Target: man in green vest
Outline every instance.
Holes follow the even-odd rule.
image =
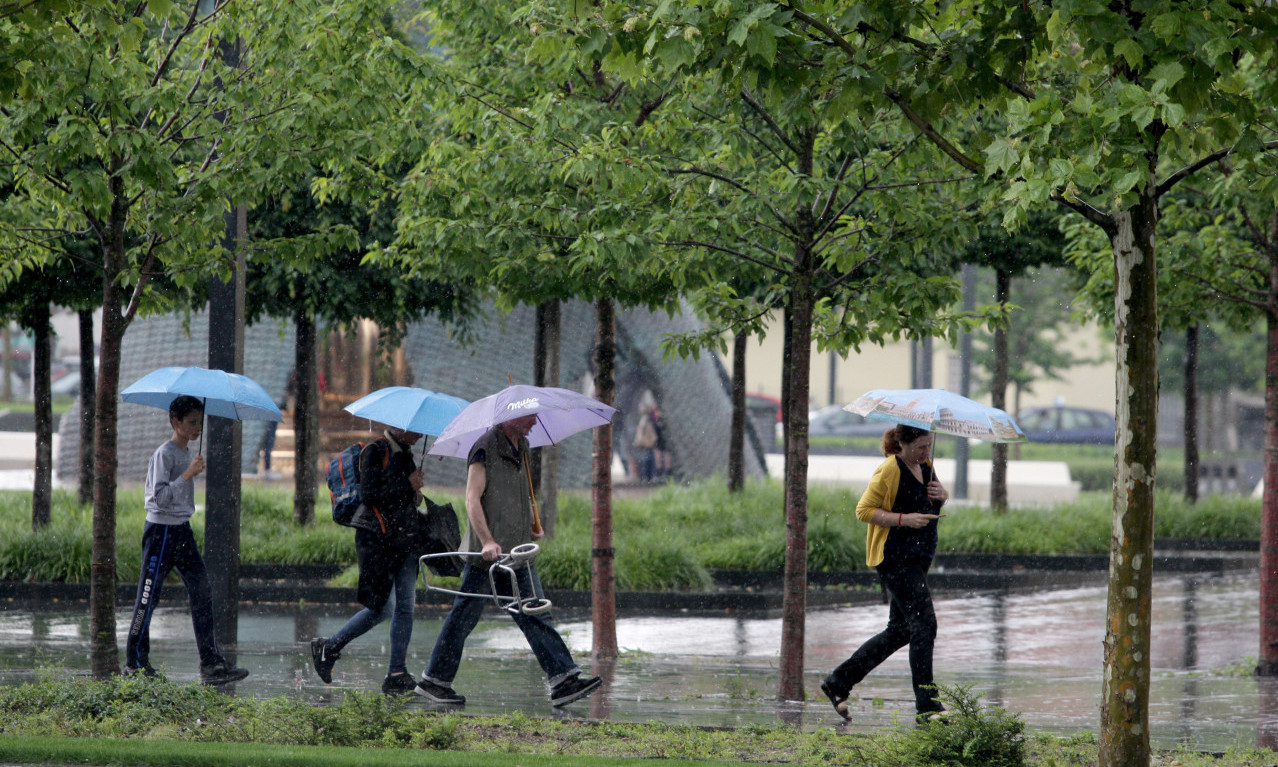
[[[466,699],[452,689],[466,639],[476,625],[489,598],[475,595],[490,592],[489,569],[498,558],[521,544],[541,538],[541,530],[534,530],[530,490],[522,464],[529,456],[528,434],[538,417],[529,414],[496,425],[476,441],[469,453],[465,503],[469,525],[461,550],[469,553],[461,578],[460,595],[456,597],[439,634],[428,665],[415,692],[433,702],[462,705]],[[548,678],[552,706],[560,707],[586,696],[601,685],[600,677],[581,678],[581,671],[547,614],[532,615],[509,611]],[[521,594],[535,594],[529,567],[515,569],[517,585]],[[504,579],[497,579],[498,588],[510,588]]]

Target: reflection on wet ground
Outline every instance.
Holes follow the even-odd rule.
[[[818,689],[820,678],[886,622],[886,606],[872,604],[809,611],[807,626],[808,703],[777,704],[774,700],[781,627],[779,618],[742,615],[675,615],[621,616],[616,632],[624,657],[607,667],[590,664],[591,628],[588,611],[558,611],[558,624],[582,664],[607,678],[603,691],[558,713],[550,707],[542,677],[514,623],[490,609],[469,642],[455,687],[468,698],[466,713],[493,714],[520,710],[531,716],[562,716],[723,726],[787,722],[810,728],[834,726],[838,721]],[[1106,590],[1102,575],[1095,585],[1057,590],[941,599],[937,604],[939,627],[936,656],[939,683],[971,685],[987,701],[1020,714],[1031,729],[1062,733],[1097,730]],[[1152,653],[1151,735],[1156,745],[1218,750],[1234,746],[1270,745],[1278,731],[1278,688],[1272,681],[1224,672],[1256,657],[1258,642],[1258,585],[1254,571],[1215,577],[1156,577]],[[312,671],[305,643],[313,636],[333,634],[348,613],[331,607],[242,606],[237,662],[253,672],[234,693],[263,697],[281,695],[325,704],[349,690],[377,690],[385,670],[388,636],[386,623],[345,649],[334,670],[334,685],[323,685]],[[88,616],[82,605],[53,605],[44,610],[12,609],[0,612],[0,682],[15,683],[46,673],[87,673]],[[852,730],[868,730],[907,720],[912,708],[906,652],[898,653],[854,691]],[[196,661],[188,613],[180,606],[157,611],[152,633],[152,663],[180,681],[196,678]],[[410,670],[419,675],[425,664],[444,612],[421,608],[410,650]],[[121,648],[126,615],[117,616]]]

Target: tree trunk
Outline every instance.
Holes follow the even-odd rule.
[[[47,526],[51,520],[52,468],[52,440],[51,367],[52,357],[50,309],[48,304],[42,304],[33,324],[34,343],[31,378],[34,406],[35,452],[34,482],[32,501],[32,529],[37,531]]]
[[[535,385],[560,387],[561,305],[557,299],[540,303],[537,308],[537,327],[535,377]],[[558,476],[559,454],[557,445],[548,445],[535,453],[533,466],[536,472],[537,486],[540,490],[539,509],[543,530],[546,538],[553,538],[557,519]]]
[[[745,392],[746,358],[748,335],[740,330],[734,334],[733,345],[733,361],[731,401],[732,412],[729,439],[728,464],[728,491],[735,494],[744,488],[744,448],[747,413]],[[759,435],[761,440],[776,439],[773,435]]]
[[[93,332],[94,326],[93,311],[82,309],[79,313],[80,372],[79,432],[80,436],[78,501],[82,506],[92,502],[95,472],[94,461],[94,415],[96,411],[96,359]]]
[[[785,512],[786,527],[782,617],[782,630],[778,700],[802,700],[804,696],[803,680],[807,570],[807,531],[808,418],[809,378],[813,298],[811,274],[796,274],[790,300],[791,315],[789,347],[792,354],[785,375],[790,381],[786,415]]]
[[[809,448],[808,411],[810,395],[811,347],[815,297],[814,288],[815,259],[813,249],[815,228],[813,206],[800,203],[795,210],[795,235],[792,278],[787,326],[789,355],[782,380],[788,382],[785,417],[786,429],[784,489],[786,530],[778,700],[801,700],[805,698],[803,682],[807,577],[807,485]],[[809,128],[796,136],[798,173],[806,177],[812,174],[816,131]]]
[[[1197,378],[1199,343],[1199,326],[1195,322],[1186,331],[1186,356],[1184,364],[1184,423],[1183,427],[1184,445],[1184,496],[1191,504],[1196,503],[1199,497],[1199,486],[1198,477],[1200,461],[1198,446],[1198,383]]]
[[[1148,727],[1152,576],[1158,389],[1157,350],[1156,232],[1157,202],[1150,189],[1146,190],[1137,206],[1116,214],[1110,238],[1114,256],[1116,283],[1115,311],[1117,419],[1116,456],[1104,659],[1099,767],[1131,767],[1150,764],[1150,744]]]
[[[319,410],[316,323],[314,317],[299,307],[294,316],[295,330],[295,360],[294,365],[295,399],[293,421],[295,454],[294,459],[295,471],[294,522],[300,526],[310,525],[314,519],[318,472],[318,422]]]
[[[1264,676],[1278,676],[1278,237],[1270,242],[1269,264],[1270,268],[1267,303],[1267,353],[1265,369],[1265,422],[1261,537],[1260,582],[1260,652],[1257,673]],[[1278,213],[1275,213],[1274,233],[1278,236]]]
[[[95,679],[104,679],[119,672],[119,665],[115,617],[116,557],[115,545],[116,519],[118,393],[122,339],[127,326],[117,282],[125,252],[123,211],[113,211],[104,258],[101,344],[99,378],[96,396],[95,469],[91,561],[90,601],[91,671]],[[123,184],[113,176],[112,186],[120,188],[116,200],[123,200]]]
[[[991,385],[991,405],[997,409],[1007,410],[1006,393],[1009,376],[1008,330],[1001,327],[995,330],[993,339],[994,363]],[[991,448],[992,461],[990,484],[990,507],[996,513],[1005,513],[1008,507],[1007,474],[1008,446],[1004,443],[992,443]],[[1010,302],[1010,274],[1005,270],[996,268],[996,302],[1000,307],[1004,307]]]
[[[612,426],[606,425],[594,430],[592,498],[593,519],[592,558],[592,610],[593,656],[598,659],[612,659],[617,657],[615,586],[611,484],[612,444]],[[614,397],[616,351],[617,347],[614,303],[609,297],[596,300],[597,325],[595,351],[595,399],[612,406]]]

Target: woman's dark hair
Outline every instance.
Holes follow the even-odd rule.
[[[922,436],[932,433],[929,431],[906,425],[897,425],[886,430],[882,439],[881,448],[885,457],[900,454],[903,445],[911,444]]]
[[[201,400],[193,396],[187,395],[179,395],[169,404],[169,413],[170,419],[181,420],[194,411],[204,412],[204,406]]]

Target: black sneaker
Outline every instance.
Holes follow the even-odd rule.
[[[125,666],[122,672],[124,676],[130,676],[141,675],[145,677],[163,679],[163,675],[148,664],[140,667]]]
[[[329,650],[326,645],[327,639],[322,637],[312,638],[310,644],[313,663],[317,675],[327,684],[332,684],[331,672],[335,662],[340,656],[340,652]]]
[[[221,685],[241,680],[249,675],[249,670],[232,666],[224,660],[210,665],[201,665],[200,670],[201,682],[207,685]]]
[[[583,679],[578,675],[569,678],[561,682],[552,689],[551,694],[552,706],[557,707],[564,706],[590,694],[602,684],[601,678],[597,676]]]
[[[436,703],[463,705],[465,701],[465,697],[458,694],[450,687],[443,686],[423,678],[416,686],[414,690],[416,694]]]
[[[404,694],[414,692],[417,686],[417,682],[412,675],[405,672],[388,675],[384,680],[381,688],[383,693],[388,695],[397,694]]]

